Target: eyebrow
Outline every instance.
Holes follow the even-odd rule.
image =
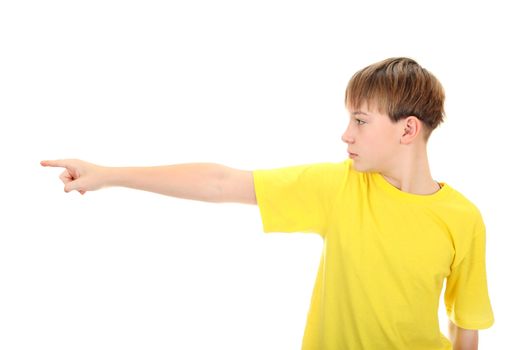
[[[352,117],[353,116],[358,115],[364,115],[368,116],[370,115],[366,113],[361,111],[354,111],[356,112],[351,112]]]

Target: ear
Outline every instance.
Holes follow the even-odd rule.
[[[400,126],[402,131],[402,135],[400,139],[400,144],[409,144],[413,142],[416,138],[422,131],[422,123],[417,117],[413,116],[409,116],[401,120],[401,124]]]

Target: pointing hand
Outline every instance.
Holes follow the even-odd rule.
[[[76,159],[62,159],[58,160],[44,160],[39,163],[43,166],[60,167],[65,168],[64,172],[59,176],[65,186],[63,190],[67,193],[71,191],[76,190],[83,195],[85,192],[97,190],[104,186],[106,180],[105,175],[107,168]]]

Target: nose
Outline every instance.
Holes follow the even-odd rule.
[[[355,139],[352,126],[352,123],[349,123],[346,130],[345,131],[342,136],[341,139],[344,143],[351,144],[355,143]]]

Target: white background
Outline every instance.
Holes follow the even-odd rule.
[[[146,166],[208,161],[246,170],[346,159],[346,146],[340,139],[348,120],[343,104],[346,85],[354,71],[390,56],[410,56],[439,77],[447,93],[447,120],[430,138],[429,151],[433,177],[461,191],[482,210],[487,228],[487,265],[489,290],[496,321],[492,328],[480,331],[480,349],[516,348],[522,344],[523,286],[520,266],[524,266],[522,217],[524,194],[521,161],[524,120],[523,103],[523,12],[511,1],[476,2],[338,1],[102,1],[1,1],[0,6],[0,147],[1,156],[0,283],[0,349],[299,349],[322,245],[319,236],[302,234],[264,234],[257,207],[240,204],[211,204],[122,188],[109,188],[81,196],[78,192],[64,193],[58,169],[40,167],[42,159],[77,158],[105,166]],[[441,300],[440,319],[443,334],[447,334],[446,318]]]

